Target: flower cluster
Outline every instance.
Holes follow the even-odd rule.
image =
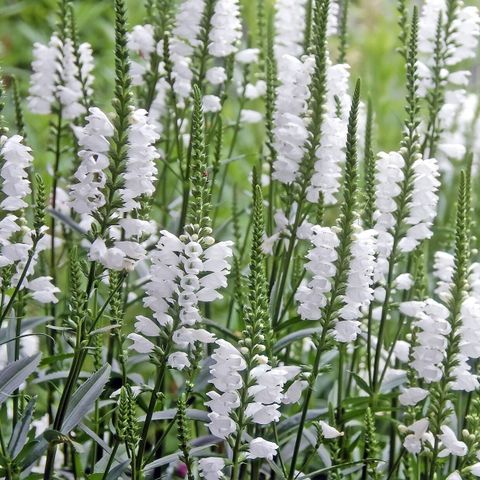
[[[35,42],[33,54],[34,58],[32,65],[32,74],[28,101],[30,110],[34,113],[43,114],[49,114],[57,100],[62,108],[62,116],[68,120],[73,120],[86,113],[83,98],[85,94],[90,94],[93,81],[92,71],[93,67],[93,59],[91,45],[83,42],[75,53],[72,40],[67,37],[63,43],[58,36],[53,35],[47,45]]]
[[[90,114],[86,118],[86,126],[74,129],[79,146],[83,149],[77,152],[81,162],[74,176],[76,182],[70,186],[70,206],[77,213],[81,215],[90,215],[96,211],[105,204],[105,200],[102,190],[105,185],[106,180],[105,171],[109,164],[107,153],[110,147],[108,139],[113,135],[113,126],[110,122],[105,114],[98,107],[93,107],[89,109]]]
[[[403,168],[405,164],[403,157],[398,152],[389,152],[391,153],[379,152],[376,164],[376,169],[375,212],[374,216],[375,220],[375,229],[377,232],[377,245],[378,253],[377,264],[375,272],[375,281],[382,281],[387,270],[388,266],[387,259],[391,251],[393,244],[393,238],[390,232],[395,223],[395,213],[397,209],[396,197],[401,193],[401,189],[400,184],[404,178]]]
[[[314,66],[314,58],[310,57],[300,60],[290,55],[284,55],[279,66],[279,78],[280,84],[277,90],[277,97],[275,118],[274,147],[277,153],[275,160],[273,178],[287,184],[294,182],[298,175],[300,163],[305,153],[305,144],[308,138],[307,121],[307,102],[310,95],[309,86]]]
[[[136,332],[128,336],[134,341],[133,348],[141,353],[153,352],[153,343],[143,337],[159,336],[161,328],[174,328],[173,342],[181,349],[196,342],[211,343],[215,338],[204,330],[194,326],[202,320],[198,306],[199,302],[211,302],[222,297],[218,290],[226,287],[230,266],[227,260],[232,254],[230,241],[215,243],[211,237],[206,237],[201,241],[188,235],[183,235],[179,238],[167,231],[162,231],[160,241],[150,255],[151,264],[150,273],[150,280],[146,287],[147,295],[143,303],[153,312],[153,321],[143,316],[138,316],[135,325]],[[190,364],[186,352],[173,352],[169,358],[169,365],[180,370]],[[178,316],[179,322],[173,319]]]
[[[202,14],[206,3],[202,0],[186,0],[181,3],[176,15],[174,28],[172,29],[173,37],[170,43],[170,58],[172,62],[172,73],[174,80],[174,89],[176,94],[182,99],[187,98],[190,94],[193,75],[191,68],[192,54],[195,48],[199,43],[198,36],[200,32]]]
[[[362,318],[363,310],[368,307],[373,298],[373,289],[371,288],[375,264],[376,243],[375,238],[376,232],[373,230],[361,230],[355,234],[351,249],[351,258],[345,295],[343,300],[344,304],[339,313],[339,320],[336,322],[334,335],[338,342],[350,342],[355,340],[360,331],[360,319]]]
[[[437,190],[440,185],[438,178],[439,173],[438,169],[438,165],[435,159],[417,159],[412,166],[414,172],[413,183],[413,189],[409,206],[410,213],[406,220],[407,225],[411,225],[408,229],[405,237],[400,241],[399,248],[405,252],[409,252],[415,249],[421,241],[430,238],[433,234],[431,228],[435,217],[438,200]]]
[[[312,278],[306,285],[302,285],[298,290],[295,298],[300,304],[298,307],[298,313],[303,319],[314,320],[319,320],[321,316],[321,312],[327,301],[327,296],[331,289],[331,280],[336,271],[335,263],[337,256],[336,247],[340,244],[336,234],[331,228],[327,227],[313,226],[311,240],[313,246],[307,255],[308,261],[304,268],[312,274]]]
[[[322,122],[322,135],[315,153],[316,160],[314,166],[315,172],[312,177],[307,194],[307,199],[314,203],[318,202],[320,192],[323,196],[323,200],[326,205],[332,205],[336,203],[335,194],[339,192],[341,172],[341,165],[340,161],[344,156],[344,150],[346,142],[348,111],[351,99],[348,94],[349,70],[349,65],[345,64],[328,65],[327,72],[327,93],[325,111]]]
[[[237,51],[237,44],[241,37],[241,24],[239,14],[240,14],[238,0],[218,0],[215,4],[214,13],[211,19],[211,29],[209,35],[210,43],[208,47],[209,54],[215,57],[225,57]]]
[[[448,321],[449,311],[445,306],[432,299],[427,299],[424,301],[413,301],[403,302],[400,307],[400,311],[405,315],[416,318],[415,327],[419,329],[419,333],[417,335],[418,345],[413,346],[413,361],[411,365],[416,371],[419,377],[423,379],[428,383],[437,382],[443,377],[442,365],[447,345],[446,337],[450,332],[451,328]]]

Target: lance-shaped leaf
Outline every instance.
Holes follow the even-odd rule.
[[[15,458],[20,452],[23,448],[27,440],[29,430],[32,418],[33,411],[36,401],[36,396],[29,401],[27,405],[20,421],[16,424],[11,436],[8,446],[8,452],[11,458]]]
[[[10,395],[24,382],[27,377],[35,371],[40,361],[41,355],[39,352],[38,354],[15,361],[6,366],[0,373],[0,405],[9,398]]]
[[[62,434],[67,434],[77,426],[83,418],[90,410],[102,392],[105,385],[109,378],[110,372],[110,365],[106,364],[77,389],[70,400],[65,417],[60,430]]]

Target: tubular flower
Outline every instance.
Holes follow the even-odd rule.
[[[215,57],[225,57],[237,51],[237,44],[241,38],[241,23],[239,17],[240,14],[238,0],[217,0],[214,9],[214,13],[211,19],[211,29],[209,35],[210,43],[208,47],[209,54]]]
[[[311,241],[313,246],[307,255],[308,261],[305,266],[306,270],[312,274],[312,278],[306,285],[302,285],[298,290],[295,297],[300,304],[298,308],[298,313],[303,319],[314,320],[320,320],[322,308],[326,305],[327,300],[327,296],[331,289],[331,279],[335,274],[336,270],[335,263],[337,256],[336,248],[339,244],[338,238],[335,232],[330,228],[326,227],[314,226],[312,229],[312,234]]]
[[[322,123],[322,133],[319,145],[315,152],[316,160],[314,166],[314,172],[307,194],[307,200],[314,203],[318,202],[320,192],[322,194],[325,205],[334,205],[337,201],[335,197],[340,188],[341,168],[340,159],[344,158],[344,152],[346,141],[348,118],[348,112],[351,99],[348,93],[349,65],[345,64],[329,65],[327,69],[327,88],[326,105]]]
[[[184,0],[180,5],[175,17],[175,23],[172,31],[173,35],[170,45],[170,56],[172,63],[172,75],[174,79],[174,91],[182,100],[190,96],[193,74],[190,67],[192,55],[195,47],[199,46],[199,41],[198,37],[200,32],[202,15],[205,5],[204,0]]]
[[[282,65],[279,69],[279,78],[280,84],[277,90],[274,135],[274,147],[277,153],[274,163],[274,169],[273,178],[285,184],[292,183],[297,178],[300,164],[305,152],[305,144],[308,138],[307,121],[307,101],[310,95],[309,86],[314,66],[314,57],[308,57],[301,61],[290,55],[284,55]]]
[[[406,220],[407,224],[411,225],[408,229],[405,237],[400,241],[399,245],[400,251],[409,252],[415,249],[421,241],[432,237],[432,225],[437,213],[438,196],[437,191],[440,184],[438,178],[439,174],[437,161],[434,159],[417,159],[413,165],[414,174],[413,181],[413,189],[409,209],[410,213]]]
[[[413,347],[413,360],[410,366],[415,369],[419,377],[425,380],[428,383],[437,382],[443,377],[442,363],[447,345],[446,337],[450,332],[451,328],[448,322],[449,311],[445,306],[432,299],[427,299],[424,301],[415,301],[403,302],[400,306],[400,310],[403,314],[416,318],[415,324],[420,330],[417,336],[418,344]]]
[[[73,210],[81,215],[90,215],[96,211],[105,204],[105,200],[102,190],[106,182],[106,177],[104,171],[109,165],[107,154],[110,146],[108,138],[112,136],[114,131],[112,125],[105,114],[98,107],[93,107],[89,109],[90,114],[86,118],[86,126],[75,128],[75,132],[79,145],[83,149],[78,152],[81,162],[74,176],[76,181],[70,187],[70,205]]]
[[[344,304],[339,314],[339,319],[336,323],[334,337],[341,342],[351,342],[355,340],[360,331],[360,322],[359,320],[362,316],[362,309],[367,308],[373,298],[373,292],[372,285],[375,262],[376,243],[375,238],[375,231],[371,230],[364,230],[356,233],[351,249],[351,258],[345,295],[343,300]]]

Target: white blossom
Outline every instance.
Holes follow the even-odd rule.
[[[58,37],[52,36],[47,46],[36,41],[33,50],[33,58],[32,67],[33,73],[30,80],[30,84],[28,102],[28,107],[33,113],[44,114],[50,113],[52,106],[56,99],[61,42]]]
[[[431,229],[434,218],[435,219],[438,200],[437,190],[440,185],[438,178],[439,174],[437,161],[434,159],[417,159],[412,166],[414,174],[413,181],[413,188],[409,205],[409,215],[405,220],[408,225],[412,225],[408,229],[406,235],[399,243],[399,249],[404,252],[409,252],[415,249],[421,241],[430,238],[433,233]]]
[[[355,340],[360,331],[360,322],[359,320],[362,316],[362,309],[366,309],[373,299],[373,293],[372,284],[375,262],[376,245],[375,236],[376,232],[373,230],[361,230],[355,233],[351,248],[351,257],[345,294],[343,300],[344,304],[339,313],[339,320],[336,322],[334,335],[337,340],[341,342],[351,342]]]
[[[427,397],[429,393],[427,390],[417,387],[411,387],[402,392],[399,396],[399,401],[401,405],[409,406],[413,406],[423,400]]]
[[[170,58],[172,62],[172,75],[174,79],[174,89],[176,94],[182,99],[187,98],[190,94],[193,75],[190,67],[194,48],[199,45],[200,24],[205,4],[204,0],[183,0],[176,14],[174,23],[173,36],[170,43]]]
[[[26,288],[31,292],[33,298],[37,301],[44,304],[49,303],[58,303],[58,299],[56,298],[55,294],[60,292],[61,290],[51,283],[52,277],[46,276],[42,276],[36,278],[32,280],[27,280],[25,283]]]
[[[241,37],[241,23],[239,17],[240,14],[238,0],[217,0],[214,9],[214,13],[211,19],[211,29],[209,33],[209,41],[208,50],[210,54],[215,57],[225,57],[237,51],[237,44]]]
[[[86,214],[90,215],[96,211],[105,204],[105,198],[102,191],[106,182],[106,176],[104,172],[107,168],[109,164],[107,153],[110,147],[108,139],[113,135],[113,126],[110,122],[105,114],[97,107],[93,107],[89,109],[90,114],[86,118],[87,123],[84,127],[75,129],[75,132],[79,145],[83,149],[78,152],[81,162],[74,176],[76,181],[70,187],[70,205],[74,211],[81,215]]]
[[[423,444],[426,442],[432,442],[432,436],[430,432],[428,432],[429,422],[427,418],[422,418],[411,425],[407,427],[407,431],[413,432],[406,436],[404,440],[403,445],[408,452],[414,454],[418,454],[421,452]]]
[[[320,142],[315,152],[316,160],[314,166],[314,172],[307,193],[307,199],[314,203],[318,202],[319,194],[322,193],[325,205],[333,205],[337,201],[335,197],[340,188],[341,166],[340,160],[344,157],[344,151],[346,144],[346,140],[348,120],[348,111],[351,100],[348,94],[349,68],[348,64],[341,64],[333,65],[329,64],[327,68],[327,85],[326,106],[322,121]]]
[[[199,459],[199,464],[200,476],[206,480],[218,480],[223,478],[222,470],[225,465],[225,460],[219,457],[207,457]]]
[[[322,431],[322,434],[325,439],[332,439],[337,438],[341,436],[345,433],[339,431],[324,421],[319,421],[320,426]]]
[[[260,51],[258,48],[247,48],[236,53],[235,56],[235,60],[239,63],[243,64],[247,64],[258,63],[258,62]]]
[[[442,434],[438,435],[440,441],[443,448],[440,451],[438,455],[440,457],[445,457],[449,455],[459,456],[462,457],[466,455],[468,451],[467,445],[463,442],[458,440],[454,432],[447,426],[443,425],[441,428]]]
[[[218,112],[222,109],[221,101],[219,97],[214,95],[205,95],[202,99],[202,104],[203,110],[205,113],[212,112]]]
[[[220,85],[226,81],[227,77],[224,67],[212,67],[207,70],[206,74],[206,78],[209,83],[213,85]]]
[[[128,148],[125,172],[123,173],[124,185],[120,191],[120,195],[123,201],[123,205],[120,210],[124,214],[140,208],[140,198],[152,196],[155,191],[155,185],[157,170],[155,162],[160,156],[155,147],[155,142],[159,139],[159,135],[149,119],[147,110],[138,109],[133,111],[130,117],[131,121],[128,131]]]
[[[416,320],[414,325],[421,330],[417,335],[418,344],[413,347],[413,361],[411,365],[416,371],[419,377],[424,379],[428,383],[439,381],[443,375],[442,365],[447,345],[447,341],[446,336],[452,331],[448,321],[449,311],[445,306],[432,299],[427,299],[423,302],[417,301],[404,302],[399,309],[406,315],[413,316]]]
[[[278,445],[272,442],[270,442],[260,437],[252,439],[249,443],[249,449],[247,453],[247,458],[250,459],[263,458],[268,460],[272,460],[276,454],[278,447]]]
[[[83,43],[77,47],[79,52],[75,53],[72,39],[67,37],[63,42],[54,34],[47,45],[39,43],[34,44],[32,68],[33,72],[30,83],[28,102],[29,108],[33,113],[46,114],[51,113],[53,104],[58,101],[62,108],[62,118],[69,120],[73,120],[86,113],[83,102],[84,88],[87,94],[91,93],[93,64],[92,50],[90,44]]]
[[[298,308],[298,313],[303,319],[314,320],[320,319],[322,309],[326,304],[327,300],[327,296],[331,289],[331,280],[336,271],[335,262],[337,258],[336,248],[339,243],[337,235],[331,228],[327,227],[313,226],[311,241],[313,246],[307,255],[308,261],[305,266],[305,269],[312,274],[312,279],[306,284],[300,286],[295,297],[300,304]]]
[[[274,169],[273,178],[285,184],[292,183],[298,176],[300,163],[305,153],[305,144],[308,138],[307,121],[306,117],[307,109],[307,102],[310,95],[309,86],[314,66],[314,57],[306,57],[303,61],[289,55],[285,55],[279,68],[278,76],[280,84],[277,89],[277,94],[274,133],[274,147],[277,153],[274,163]]]
[[[447,252],[437,251],[434,255],[433,275],[437,280],[435,292],[438,297],[444,301],[448,301],[450,297],[451,284],[454,270],[454,264],[455,260],[453,255]]]
[[[275,7],[274,25],[276,34],[274,40],[274,51],[278,63],[283,62],[284,56],[289,55],[296,57],[300,57],[303,53],[304,31],[305,33],[306,0],[298,0],[296,3],[289,0],[278,0],[274,3]]]

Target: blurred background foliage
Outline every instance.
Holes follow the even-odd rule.
[[[378,149],[397,149],[400,136],[403,115],[404,79],[402,58],[396,53],[398,31],[396,6],[393,0],[357,0],[351,3],[349,15],[349,41],[347,59],[352,66],[352,81],[359,76],[362,80],[364,100],[371,95],[378,127],[375,140]],[[33,42],[47,42],[55,27],[56,17],[56,0],[0,0],[0,61],[5,74],[17,76],[22,94],[27,94]],[[75,9],[81,40],[90,42],[93,47],[96,64],[95,100],[99,106],[108,108],[113,86],[113,0],[75,0]],[[41,152],[48,141],[48,126],[44,117],[25,113],[31,145]],[[128,0],[129,24],[144,23],[145,13],[142,0]],[[255,22],[256,0],[240,0],[246,16],[250,22]],[[243,136],[243,143],[250,144],[248,134]],[[256,29],[247,26],[245,30],[251,32]],[[12,115],[10,106],[6,115]]]

